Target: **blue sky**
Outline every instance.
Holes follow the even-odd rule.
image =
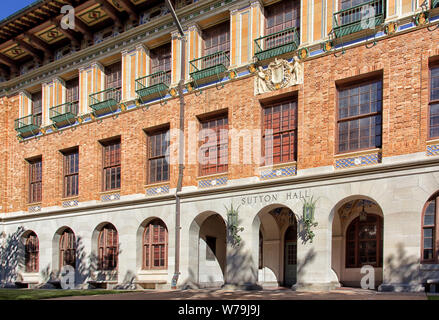
[[[34,0],[1,0],[0,9],[0,20],[2,20],[7,17],[23,8],[32,3],[36,1]]]

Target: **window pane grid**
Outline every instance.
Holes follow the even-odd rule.
[[[167,265],[168,237],[167,229],[163,223],[159,220],[154,220],[145,228],[143,240],[143,269],[166,269]]]
[[[29,202],[32,203],[37,202],[41,202],[42,200],[42,160],[41,159],[37,160],[36,160],[29,163]]]
[[[209,130],[209,132],[204,131],[205,135],[203,143],[200,147],[200,154],[203,154],[205,164],[200,163],[200,175],[202,176],[225,172],[228,170],[228,120],[227,115],[223,117],[210,120],[201,123],[201,130]]]
[[[345,152],[373,148],[381,147],[381,136],[382,120],[381,116],[382,104],[382,81],[374,81],[350,87],[345,89],[339,90],[338,101],[338,152]]]
[[[169,130],[153,133],[148,136],[148,177],[148,183],[153,183],[165,181],[169,181],[169,164],[166,157],[169,157],[169,141],[168,137],[169,133]]]
[[[119,189],[121,184],[121,154],[120,141],[116,141],[107,144],[103,146],[103,165],[104,191],[116,189]]]

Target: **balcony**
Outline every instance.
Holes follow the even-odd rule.
[[[230,61],[228,56],[228,52],[221,51],[215,53],[204,56],[190,61],[190,66],[191,70],[190,75],[195,82],[196,86],[200,83],[205,83],[215,79],[220,81],[220,75],[225,72],[228,68]]]
[[[271,34],[258,38],[254,40],[255,44],[255,55],[259,61],[260,61],[275,57],[286,53],[295,51],[299,45],[300,41],[300,38],[296,28],[294,26],[293,28],[289,28],[282,31]]]
[[[29,115],[15,120],[15,130],[23,136],[28,136],[37,134],[39,131],[41,123],[41,115]]]
[[[49,116],[56,126],[62,126],[62,125],[74,123],[78,112],[78,102],[69,102],[50,108],[49,112]]]
[[[433,0],[432,3],[432,8],[436,8],[439,7],[439,0]]]
[[[337,12],[333,14],[334,24],[333,31],[336,38],[338,38],[369,28],[373,28],[380,25],[384,22],[385,16],[385,4],[384,0],[376,0],[372,1],[366,2],[348,9],[342,10]],[[365,9],[369,6],[374,8],[375,12],[375,17],[371,16],[370,18],[367,18],[370,11]]]
[[[110,88],[99,92],[93,93],[89,95],[89,105],[93,110],[94,115],[100,115],[105,114],[110,112],[114,112],[118,109],[118,105],[121,99],[121,88]]]
[[[171,76],[171,71],[160,71],[149,75],[139,78],[135,80],[136,88],[136,92],[142,101],[148,100],[148,98],[152,99],[160,96],[161,98],[166,95],[168,89],[171,81],[170,74]]]

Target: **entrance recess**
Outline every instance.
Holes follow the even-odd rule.
[[[297,279],[297,234],[295,226],[289,226],[285,234],[285,256],[284,263],[285,261],[284,268],[284,284],[286,287],[290,287],[296,283]]]

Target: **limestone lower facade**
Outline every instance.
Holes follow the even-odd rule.
[[[372,287],[379,290],[420,291],[428,279],[439,278],[439,264],[421,262],[422,214],[428,199],[439,190],[439,159],[419,153],[400,157],[386,158],[379,164],[363,167],[337,170],[330,166],[298,171],[297,175],[268,181],[260,181],[256,178],[228,181],[227,185],[205,190],[194,187],[184,189],[179,195],[181,199],[180,244],[177,279],[176,272],[175,192],[171,189],[168,195],[118,200],[108,203],[67,208],[50,208],[32,213],[3,214],[0,227],[2,255],[1,282],[2,286],[26,283],[41,285],[60,278],[60,233],[67,227],[73,231],[76,239],[75,254],[75,287],[88,287],[93,284],[103,283],[116,288],[158,288],[219,287],[223,286],[252,287],[287,286],[297,290],[327,290],[340,286],[360,286],[366,274],[361,266],[370,265],[373,270]],[[145,269],[143,239],[145,227],[155,219],[160,219],[167,230],[166,262],[163,268]],[[100,271],[94,260],[98,255],[99,232],[106,223],[111,223],[117,231],[118,241],[117,267],[112,271]],[[23,236],[32,231],[38,236],[38,272],[26,272],[23,249]],[[313,238],[308,237],[304,215],[304,203],[315,202]],[[351,237],[356,221],[363,221],[369,231],[369,242],[361,242],[363,238]],[[237,222],[239,241],[231,235],[231,204],[238,214]]]

